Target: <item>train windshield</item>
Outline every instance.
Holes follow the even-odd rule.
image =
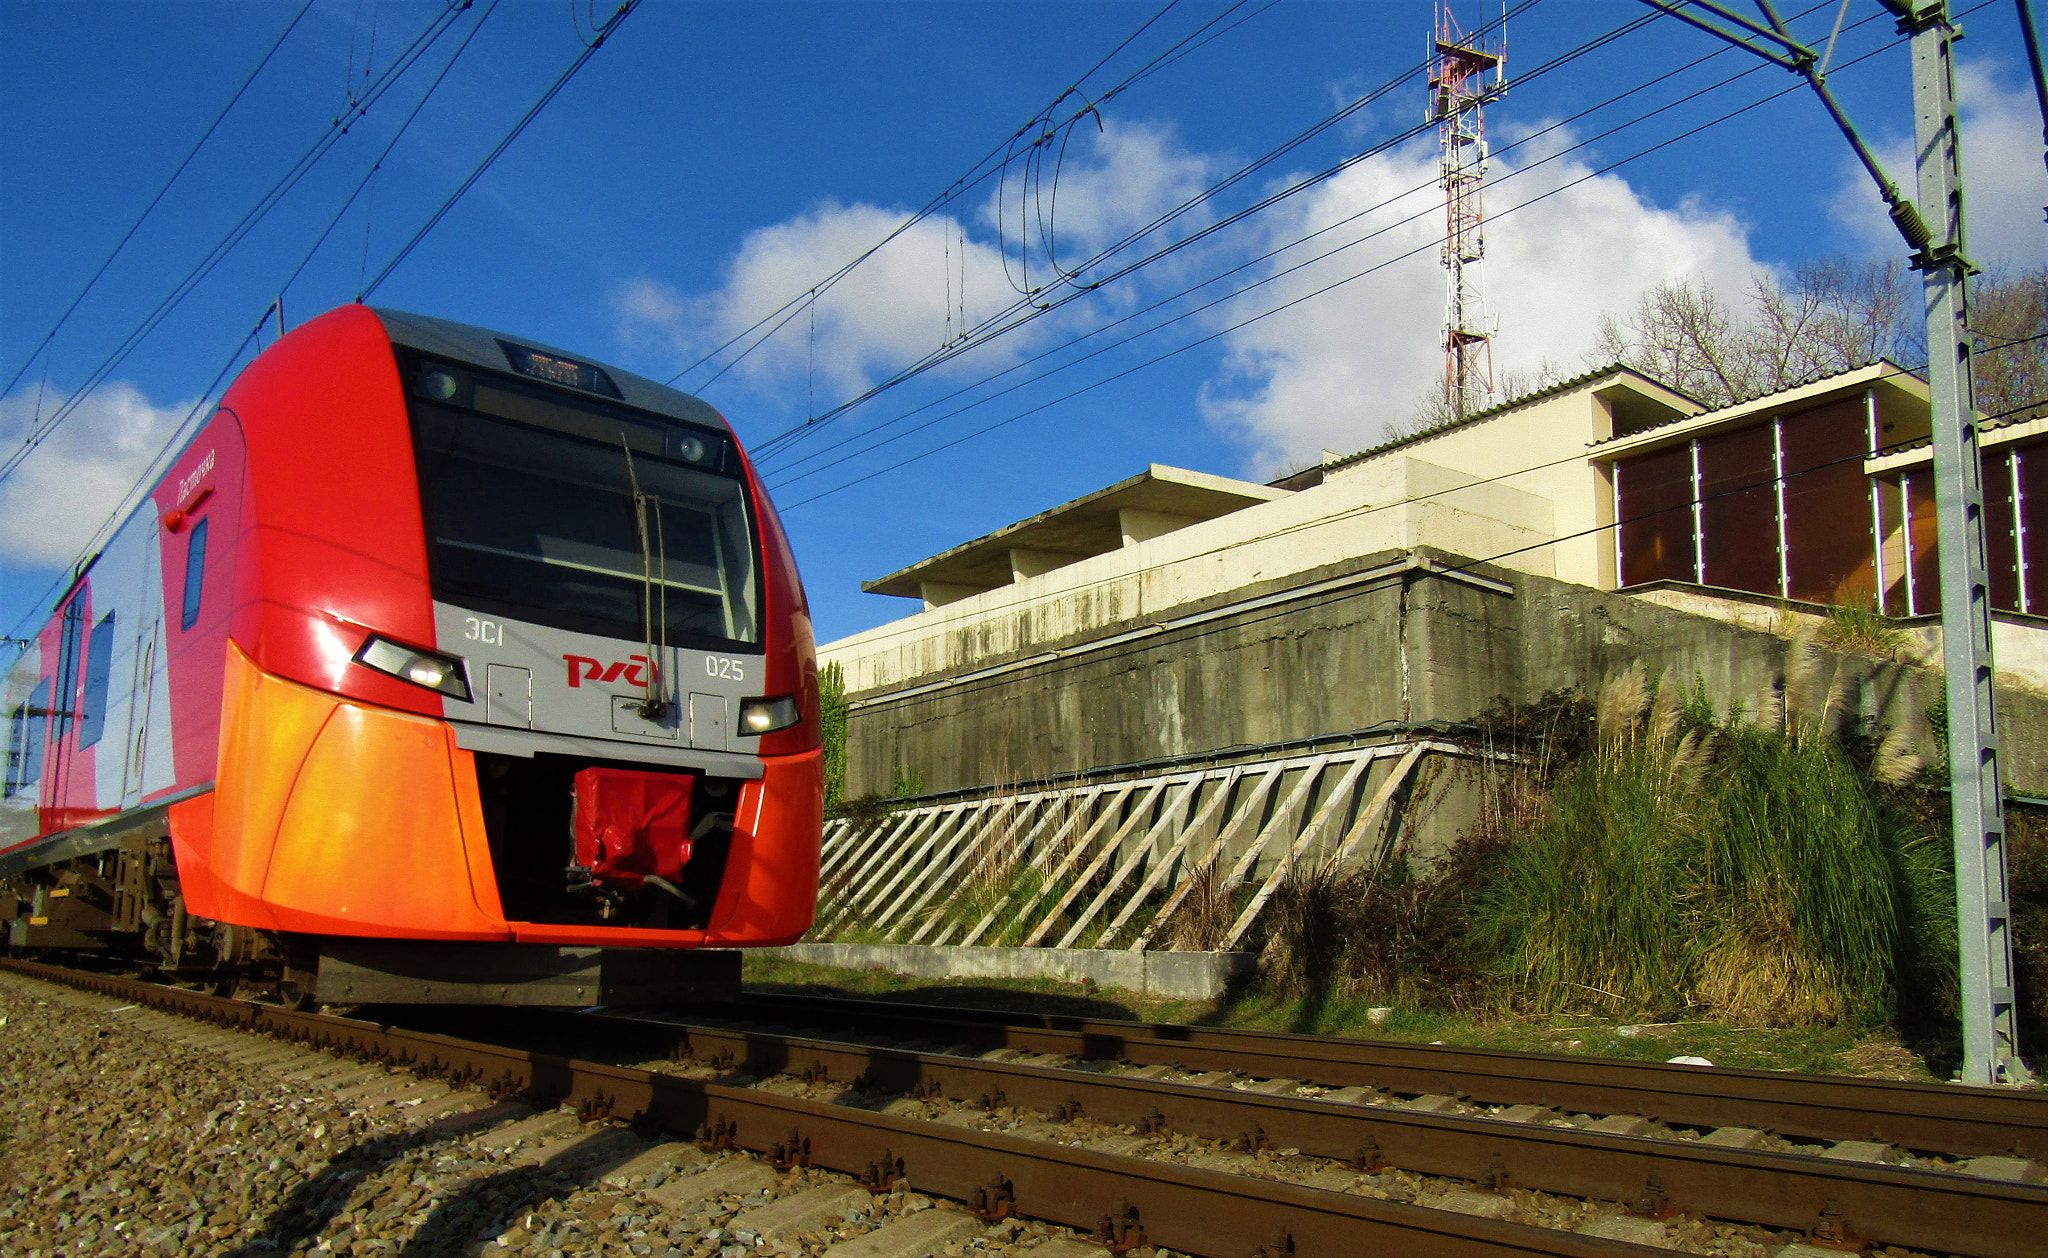
[[[758,598],[751,512],[727,435],[636,415],[480,379],[463,381],[445,402],[414,396],[412,409],[434,597],[464,608],[586,633],[709,649],[741,647],[758,642]]]

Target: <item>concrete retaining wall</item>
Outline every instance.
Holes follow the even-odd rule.
[[[848,743],[848,795],[886,792],[904,770],[927,793],[1038,779],[1090,768],[1359,730],[1386,721],[1468,721],[1499,695],[1521,703],[1563,686],[1595,687],[1604,676],[1641,661],[1653,677],[1667,672],[1689,687],[1697,677],[1720,708],[1738,701],[1753,711],[1761,694],[1785,676],[1790,642],[1778,634],[1658,604],[1651,600],[1483,565],[1449,574],[1467,561],[1440,552],[1394,552],[1367,556],[1125,622],[1116,631],[1137,635],[1094,650],[1100,632],[979,661],[978,666],[1016,665],[980,679],[933,686],[944,677],[910,678],[888,689],[853,694]],[[1941,690],[1938,671],[1851,655],[1839,660],[1855,711],[1887,723],[1918,720]],[[1998,697],[2008,779],[2016,791],[2048,794],[2048,696],[2002,686]],[[1206,611],[1216,616],[1148,635],[1136,631]]]
[[[1256,959],[1249,953],[1160,952],[1002,947],[953,948],[904,945],[800,944],[762,951],[761,955],[804,963],[854,969],[876,969],[903,976],[952,979],[1051,979],[1077,983],[1088,980],[1103,988],[1114,988],[1157,998],[1209,1000],[1220,996],[1231,982],[1250,976]]]

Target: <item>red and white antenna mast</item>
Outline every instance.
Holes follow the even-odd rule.
[[[1450,10],[1449,0],[1436,0],[1434,47],[1430,62],[1431,120],[1438,124],[1441,154],[1439,182],[1445,193],[1446,228],[1442,252],[1446,283],[1444,396],[1453,417],[1461,418],[1488,405],[1493,397],[1492,339],[1497,324],[1485,304],[1481,268],[1484,252],[1483,186],[1487,162],[1482,105],[1504,92],[1505,17],[1495,41],[1463,36]]]

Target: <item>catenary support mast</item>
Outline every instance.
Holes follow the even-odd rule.
[[[1939,548],[1955,870],[1957,878],[1963,1081],[1982,1084],[2017,1081],[2027,1074],[2018,1049],[1999,737],[1995,727],[1990,607],[1985,544],[1981,461],[1971,376],[1966,284],[1971,268],[1964,252],[1963,197],[1951,54],[1958,32],[1945,0],[1879,0],[1911,38],[1918,205],[1890,181],[1827,87],[1821,56],[1792,36],[1769,0],[1757,0],[1765,25],[1712,0],[1642,0],[1649,5],[1744,48],[1805,78],[1876,183],[1924,285]]]
[[[1926,300],[1946,683],[1950,725],[1950,768],[1958,900],[1965,1079],[1979,1084],[2011,1079],[2019,1068],[2003,797],[1994,709],[1990,605],[1986,560],[1981,460],[1972,384],[1966,290],[1970,266],[1964,253],[1962,186],[1951,58],[1955,32],[1944,2],[1909,4],[1888,2],[1911,37],[1919,205],[1933,237],[1913,262],[1922,273]]]

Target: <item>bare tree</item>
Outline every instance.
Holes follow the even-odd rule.
[[[1975,283],[1969,304],[1977,348],[1972,358],[1977,407],[1988,416],[2026,418],[2048,414],[2048,265],[2027,272],[1987,274]]]
[[[1699,278],[1677,280],[1646,293],[1628,313],[1603,317],[1593,356],[1596,363],[1623,361],[1712,406],[1722,406],[1886,359],[1918,369],[1927,359],[1918,281],[1895,261],[1860,261],[1837,257],[1804,264],[1783,280],[1761,269],[1753,275],[1743,308],[1734,308]],[[1980,277],[1972,286],[1971,307],[1980,345],[1975,378],[1979,408],[1989,415],[2011,413],[2048,403],[2048,289],[2048,267],[2027,272]]]
[[[1718,404],[1754,393],[1757,383],[1752,357],[1756,339],[1742,319],[1703,279],[1677,279],[1643,295],[1632,310],[1621,317],[1602,316],[1593,356],[1599,362],[1624,362],[1702,401]],[[1783,317],[1796,323],[1796,315],[1788,310]]]

